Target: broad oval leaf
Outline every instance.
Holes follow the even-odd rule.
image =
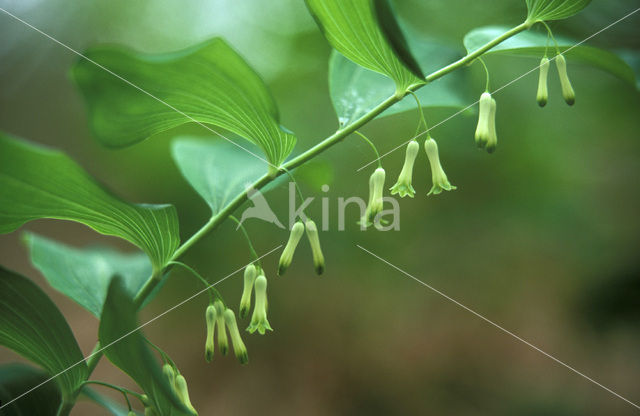
[[[403,93],[410,86],[425,83],[422,79],[413,74],[405,64],[403,64],[389,44],[379,26],[371,0],[306,0],[308,8],[330,44],[346,57],[361,66],[389,77],[395,82],[397,92]]]
[[[556,36],[560,51],[571,61],[583,63],[603,70],[635,86],[636,80],[633,69],[622,59],[617,55],[608,51],[585,45],[575,46],[578,41]],[[485,55],[495,54],[525,56],[541,59],[547,48],[547,34],[528,31],[517,34],[511,38],[504,41],[489,51]],[[464,43],[467,51],[473,51],[490,40],[505,32],[509,28],[497,26],[489,26],[474,29],[465,36]],[[551,57],[555,55],[555,46],[550,39],[547,54]]]
[[[0,404],[9,404],[0,410],[0,414],[4,416],[28,416],[32,415],[45,416],[55,416],[59,407],[61,402],[60,391],[57,384],[53,382],[45,382],[49,377],[47,374],[28,365],[17,363],[11,364],[0,366]],[[9,403],[11,400],[38,385],[43,384],[28,394],[13,402]]]
[[[292,151],[296,140],[294,135],[280,127],[277,107],[264,82],[244,60],[222,38],[216,38],[178,52],[159,54],[142,54],[122,47],[112,46],[95,47],[85,52],[85,56],[91,60],[82,59],[76,63],[72,70],[72,76],[80,88],[88,105],[90,124],[95,135],[105,146],[120,147],[135,144],[155,134],[189,122],[196,122],[215,125],[231,131],[258,145],[266,154],[268,162],[278,166]]]
[[[50,376],[56,376],[51,382],[57,383],[62,394],[63,402],[72,401],[82,384],[88,378],[88,371],[80,349],[66,320],[56,306],[40,288],[30,280],[0,266],[0,343],[42,367]]]
[[[230,143],[220,140],[204,140],[193,137],[184,136],[173,141],[171,150],[173,158],[184,177],[209,206],[214,216],[225,208],[234,198],[246,191],[248,187],[267,172],[268,166],[264,163]]]
[[[528,11],[527,20],[531,22],[538,21],[558,20],[572,16],[588,6],[591,0],[525,0],[527,5]]]
[[[45,277],[52,287],[69,297],[99,318],[103,307],[110,281],[117,275],[123,277],[126,290],[129,296],[135,296],[152,274],[152,266],[147,256],[141,252],[124,254],[107,247],[97,246],[80,249],[28,232],[24,238],[29,250],[31,262]]]
[[[386,77],[357,65],[347,59],[339,53],[334,51],[329,61],[329,81],[330,95],[341,126],[348,125],[370,111],[394,93],[394,83]],[[460,72],[455,72],[420,88],[416,93],[420,100],[422,107],[439,107],[464,108],[471,100],[465,97],[466,76]],[[421,65],[425,70],[434,71],[458,59],[461,55],[458,49],[450,47],[432,39],[409,32],[408,41],[414,51]],[[383,117],[417,108],[417,104],[413,97],[407,96],[401,101],[395,104],[377,117]]]
[[[137,205],[125,203],[106,191],[77,164],[63,153],[7,136],[0,132],[0,233],[7,233],[15,230],[27,222],[42,218],[69,220],[82,223],[103,234],[121,237],[137,246],[147,253],[156,269],[162,268],[178,246],[179,242],[177,214],[174,207],[169,205]]]
[[[130,376],[146,394],[160,416],[175,416],[191,414],[174,392],[160,368],[159,364],[150,350],[136,322],[137,310],[132,298],[128,293],[121,278],[116,277],[111,281],[101,317],[99,329],[99,340],[104,349],[104,353],[111,362]]]

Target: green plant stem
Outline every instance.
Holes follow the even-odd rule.
[[[376,156],[378,163],[378,167],[380,168],[382,167],[380,155],[374,143],[370,140],[363,134],[356,130],[355,133],[359,136],[366,142],[367,142],[374,152]]]
[[[361,127],[369,122],[394,104],[400,101],[408,94],[415,91],[423,86],[467,65],[490,49],[507,39],[530,28],[534,22],[526,21],[502,34],[466,56],[428,75],[425,79],[426,83],[411,85],[404,94],[395,94],[385,100],[354,122],[339,129],[333,134],[309,149],[285,163],[277,172],[269,172],[260,178],[249,187],[258,190],[263,187],[288,170],[292,170],[310,160],[341,141]],[[168,263],[177,260],[202,238],[209,233],[214,230],[248,199],[247,191],[237,196],[222,210],[212,217],[195,233],[176,250]],[[139,307],[160,281],[160,277],[166,272],[166,267],[163,271],[152,276],[138,293],[134,299],[135,304]],[[89,374],[93,371],[101,357],[101,353],[97,353],[88,360]],[[94,352],[100,349],[99,342],[94,348]]]

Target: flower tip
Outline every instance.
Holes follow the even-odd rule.
[[[248,364],[249,360],[248,354],[245,350],[243,353],[237,354],[237,358],[239,362],[241,365],[245,365]]]
[[[538,97],[537,102],[540,107],[545,107],[547,103],[547,98],[539,98]]]

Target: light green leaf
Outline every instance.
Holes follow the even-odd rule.
[[[4,365],[0,367],[0,403],[5,404],[27,391],[40,384],[42,385],[28,394],[7,405],[0,412],[4,416],[56,416],[60,402],[60,392],[56,383],[52,382],[43,383],[50,377],[47,374],[25,364],[14,363],[12,364]]]
[[[209,205],[214,215],[222,210],[237,196],[246,191],[248,186],[267,173],[268,166],[266,164],[228,142],[220,140],[204,140],[193,137],[185,136],[172,141],[172,155],[183,176],[196,191]]]
[[[350,124],[374,108],[394,93],[394,85],[390,80],[374,72],[361,67],[348,60],[335,51],[330,58],[329,67],[329,85],[331,98],[341,126]],[[463,108],[471,101],[465,98],[465,90],[466,78],[464,74],[456,72],[439,79],[421,88],[416,92],[423,107],[440,107]],[[422,68],[428,71],[434,71],[454,61],[461,56],[458,50],[409,31],[408,40],[420,63]],[[407,96],[401,101],[395,104],[377,117],[383,117],[417,108],[417,104],[413,97]]]
[[[91,247],[79,249],[30,233],[25,235],[25,241],[30,253],[31,262],[45,277],[54,288],[75,301],[96,316],[100,317],[111,279],[116,275],[122,276],[128,295],[133,297],[151,276],[152,272],[152,267],[146,255],[141,252],[124,254],[107,247]]]
[[[616,54],[598,48],[582,45],[574,47],[578,41],[556,36],[559,48],[569,62],[578,62],[599,68],[635,86],[636,80],[632,68]],[[519,34],[501,43],[489,51],[485,55],[497,54],[533,57],[539,59],[543,57],[547,43],[547,35],[542,33],[528,31]],[[474,29],[465,36],[464,43],[467,51],[473,51],[483,44],[508,30],[506,27],[491,26]],[[555,48],[551,39],[549,43],[548,54],[551,57],[555,55]]]
[[[81,391],[82,394],[90,400],[94,402],[109,412],[112,416],[128,416],[128,409],[115,402],[110,398],[99,393],[95,389],[85,386]]]
[[[528,11],[527,20],[532,22],[535,21],[544,21],[564,19],[577,13],[586,7],[592,0],[525,0],[527,5]]]
[[[269,162],[277,166],[290,154],[295,144],[295,137],[279,125],[279,114],[275,103],[263,81],[243,59],[223,39],[215,38],[196,46],[176,52],[161,54],[143,54],[120,47],[111,46],[95,47],[85,52],[86,56],[119,76],[120,79],[85,59],[78,61],[72,69],[72,76],[80,88],[88,105],[91,128],[98,139],[107,146],[114,147],[128,146],[141,141],[155,134],[194,120],[198,122],[218,126],[231,131],[258,145],[265,153]],[[135,86],[125,83],[123,78]]]
[[[144,339],[136,321],[137,311],[132,299],[128,293],[121,278],[116,277],[111,281],[101,317],[99,332],[99,339],[104,348],[104,353],[111,362],[130,376],[146,394],[160,416],[176,416],[190,413],[177,396],[162,373],[159,364],[153,355]]]
[[[42,290],[30,280],[0,266],[0,343],[44,368],[49,375],[56,376],[52,381],[58,384],[64,402],[72,401],[76,393],[88,376],[87,367],[80,349],[65,319],[56,306]]]
[[[13,231],[29,221],[42,218],[62,219],[80,222],[103,234],[118,236],[134,244],[146,252],[155,268],[162,268],[179,245],[178,223],[175,207],[168,205],[136,205],[125,203],[106,191],[77,164],[61,152],[7,136],[0,132],[0,234]]]
[[[383,34],[378,24],[371,0],[306,0],[307,6],[330,44],[347,58],[359,65],[388,77],[394,80],[397,92],[403,92],[410,86],[423,83],[421,79],[415,76],[400,60],[396,55]]]

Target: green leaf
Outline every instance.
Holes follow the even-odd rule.
[[[148,396],[150,401],[161,416],[166,415],[176,416],[190,413],[177,396],[162,373],[159,364],[153,355],[144,339],[136,321],[136,308],[121,278],[116,277],[111,281],[101,317],[99,332],[99,340],[104,349],[104,353],[111,362],[130,376]]]
[[[634,50],[625,49],[623,50],[618,50],[617,55],[624,61],[626,62],[633,71],[635,75],[636,83],[636,88],[640,91],[640,51]]]
[[[394,85],[390,80],[374,72],[363,68],[350,61],[335,51],[330,58],[329,67],[329,85],[331,98],[341,126],[350,124],[374,108],[394,93]],[[416,92],[423,107],[437,107],[464,108],[471,100],[465,97],[466,76],[458,71],[422,87]],[[460,57],[460,52],[456,49],[409,31],[408,41],[414,51],[422,67],[428,71],[434,71],[454,61]],[[413,97],[407,96],[403,100],[389,108],[378,117],[383,117],[417,108],[417,104]]]
[[[111,415],[116,416],[128,416],[128,409],[115,402],[109,398],[99,393],[95,389],[85,386],[81,391],[82,394],[90,400],[94,402],[108,411]]]
[[[532,22],[535,21],[544,21],[564,19],[577,13],[586,7],[592,0],[525,0],[527,5],[528,11],[527,20]]]
[[[122,78],[117,77],[85,59],[78,61],[72,69],[72,76],[80,88],[88,105],[91,128],[98,139],[106,146],[117,147],[132,145],[158,133],[185,123],[195,122],[215,125],[231,131],[258,145],[265,153],[269,162],[278,166],[290,154],[295,144],[295,137],[279,125],[279,114],[275,103],[263,81],[243,59],[223,39],[216,38],[178,52],[159,54],[142,54],[122,47],[110,46],[95,47],[85,52],[85,56]]]
[[[175,208],[169,205],[136,205],[125,203],[106,191],[77,164],[63,153],[10,137],[0,133],[0,234],[13,231],[29,221],[42,218],[70,220],[82,223],[103,234],[118,236],[134,244],[146,252],[156,269],[162,268],[179,245],[178,222]]]
[[[110,282],[115,275],[122,276],[129,296],[134,297],[151,276],[152,272],[152,267],[146,255],[141,252],[123,254],[107,247],[90,247],[81,249],[72,247],[28,232],[25,236],[25,241],[29,250],[32,264],[43,274],[52,287],[69,297],[99,318],[100,316]]]
[[[307,6],[330,44],[347,58],[361,66],[391,78],[395,83],[396,91],[403,92],[410,86],[424,83],[422,79],[415,76],[405,64],[403,64],[389,44],[381,30],[374,12],[373,5],[370,0],[306,0]]]
[[[45,381],[50,377],[45,373],[25,364],[14,363],[12,364],[4,365],[0,367],[0,404],[5,404],[20,395],[38,385],[42,384],[41,386],[4,407],[0,412],[4,416],[55,416],[61,401],[60,392],[56,383]]]
[[[403,33],[399,23],[395,16],[395,12],[389,0],[373,0],[375,14],[379,26],[389,45],[401,61],[414,75],[420,79],[426,78],[419,64],[411,52],[407,41]]]
[[[635,86],[636,80],[633,69],[622,59],[616,54],[594,47],[583,45],[574,47],[578,41],[556,36],[559,48],[569,62],[577,62],[589,65],[603,70]],[[547,42],[547,34],[528,31],[519,34],[501,43],[489,51],[486,55],[496,54],[518,56],[526,56],[541,59],[545,53]],[[506,27],[491,26],[474,29],[465,36],[464,43],[467,51],[473,51],[483,44],[508,30]],[[548,56],[555,56],[555,47],[550,39],[548,50]]]
[[[172,155],[183,176],[196,191],[209,205],[214,215],[222,210],[237,196],[246,191],[248,186],[267,173],[268,166],[266,164],[228,142],[220,140],[203,140],[188,136],[184,136],[172,141]]]
[[[56,376],[52,381],[58,384],[64,401],[72,401],[77,391],[88,376],[87,367],[80,349],[65,319],[56,306],[42,290],[30,280],[0,266],[0,343],[44,368],[49,375]]]

